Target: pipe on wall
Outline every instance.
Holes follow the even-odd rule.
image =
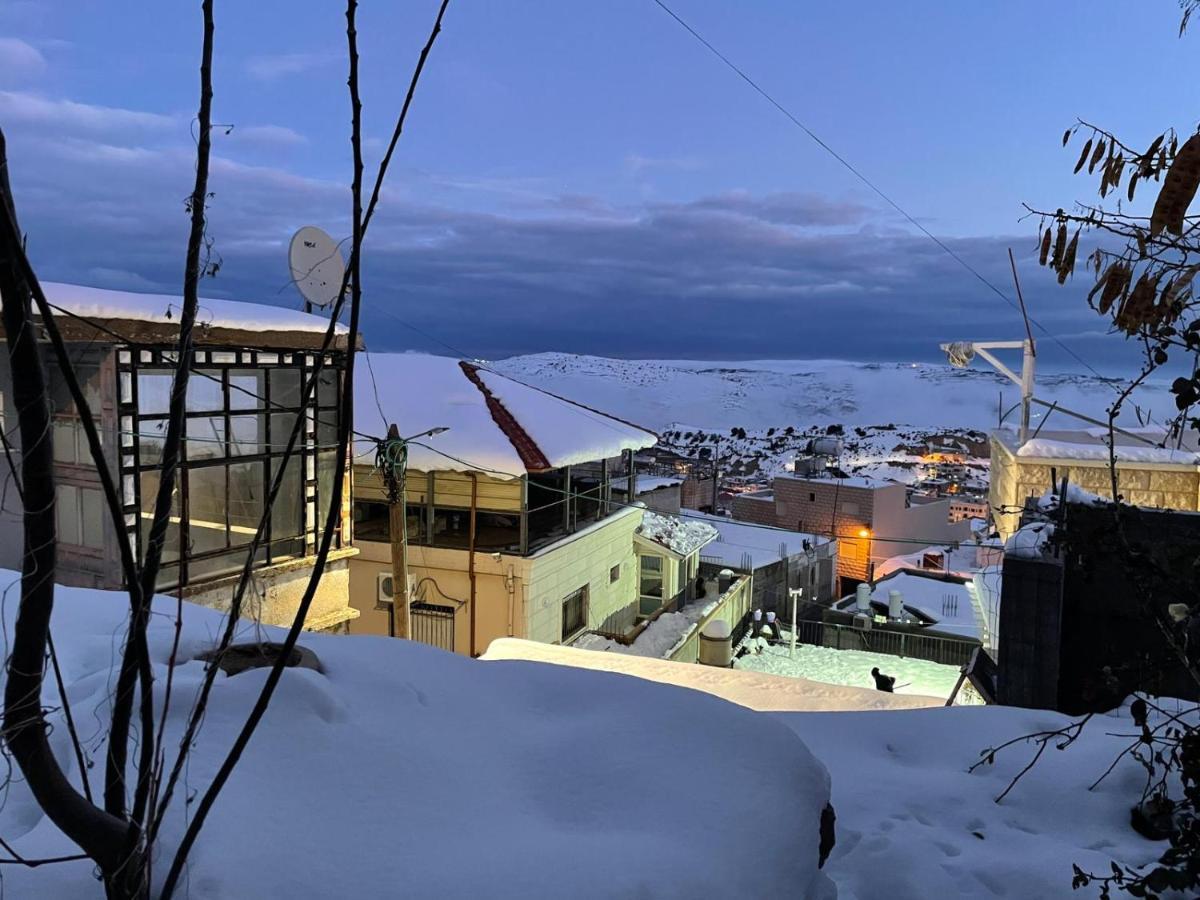
[[[471,496],[469,518],[468,573],[470,588],[470,654],[472,658],[478,657],[476,642],[477,626],[475,554],[476,532],[476,518],[478,491],[477,472],[467,473],[471,480]]]

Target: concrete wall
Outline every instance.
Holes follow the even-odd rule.
[[[637,567],[633,537],[642,520],[640,509],[631,509],[606,520],[602,523],[530,558],[533,564],[528,589],[528,638],[548,643],[559,643],[562,639],[562,601],[581,587],[588,587],[587,629],[596,627],[608,617],[637,600]],[[620,566],[616,582],[610,579],[613,566]]]
[[[694,663],[698,662],[700,635],[707,624],[716,620],[728,622],[732,630],[751,608],[751,600],[753,593],[753,576],[744,575],[738,577],[722,597],[720,602],[711,612],[696,623],[689,631],[686,638],[668,658],[672,661]]]
[[[871,560],[877,563],[895,556],[914,552],[923,546],[961,542],[971,539],[970,525],[966,520],[950,521],[950,499],[944,499],[920,505],[906,506],[902,485],[901,491],[898,495],[894,490],[880,491],[872,527],[876,536],[871,544]],[[898,538],[903,540],[888,540],[888,538]]]
[[[409,546],[409,572],[415,600],[455,608],[454,651],[466,655],[483,653],[492,640],[501,637],[518,637],[553,643],[561,641],[562,601],[580,587],[588,587],[587,628],[594,628],[615,611],[636,602],[637,574],[632,535],[641,522],[641,510],[633,509],[616,515],[530,557],[482,552],[475,553],[475,632],[473,648],[471,637],[471,586],[467,550]],[[362,616],[354,629],[355,633],[388,634],[388,613],[376,609],[378,575],[391,573],[391,544],[361,541],[356,545],[360,552],[350,567],[350,603]],[[617,581],[609,580],[613,566],[619,567]]]
[[[313,560],[307,558],[256,570],[244,599],[243,617],[271,625],[290,626],[311,577]],[[359,613],[346,603],[350,590],[350,561],[357,552],[353,550],[331,551],[306,619],[305,627],[311,630],[328,631],[350,630]],[[221,610],[229,608],[239,576],[235,575],[214,582],[210,582],[195,590],[184,588],[184,598],[191,602]]]
[[[835,534],[838,540],[838,576],[865,580],[869,575],[871,558],[879,558],[870,538],[862,538],[859,533],[865,529],[880,531],[876,523],[879,508],[889,502],[903,504],[906,491],[902,484],[873,488],[855,486],[829,479],[804,480],[779,476],[774,483],[779,526],[821,534]]]

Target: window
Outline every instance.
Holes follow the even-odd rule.
[[[326,357],[325,374],[307,405],[301,405],[303,384],[315,357],[305,354],[263,353],[240,348],[235,351],[195,351],[196,366],[188,378],[180,464],[163,557],[164,588],[238,571],[245,563],[246,548],[264,526],[256,561],[266,563],[303,556],[320,538],[338,479],[345,476],[335,450],[319,442],[335,443],[339,416],[337,396],[342,360],[339,353]],[[138,551],[143,557],[157,492],[174,374],[175,351],[151,348],[119,353],[122,482],[131,523],[138,522]],[[301,425],[290,458],[285,452],[296,424]],[[269,510],[266,499],[276,478],[280,487]],[[68,455],[68,439],[63,432],[61,455]],[[332,545],[340,546],[340,527]]]
[[[610,584],[618,582],[620,578],[620,564],[611,567],[609,575],[610,579]]]
[[[354,534],[355,540],[385,542],[390,542],[390,527],[389,508],[387,504],[379,502],[363,501],[356,500],[353,505],[353,512]]]
[[[651,555],[639,556],[639,612],[643,615],[649,615],[656,611],[662,604],[664,595],[663,576],[663,558]]]
[[[814,502],[816,501],[816,497],[815,492],[810,492],[808,496],[809,502]]]
[[[59,540],[66,544],[94,549],[104,549],[104,524],[105,506],[102,492],[98,489],[59,484],[56,488],[57,533]]]
[[[504,513],[477,509],[475,516],[475,549],[482,551],[518,550],[520,545],[520,518],[518,513]],[[465,508],[435,507],[433,522],[433,546],[465,549],[470,547],[470,510]],[[411,517],[415,508],[410,506],[409,541],[413,542],[414,530]]]
[[[570,595],[562,601],[562,624],[561,639],[564,643],[585,627],[587,610],[587,587],[585,586]]]

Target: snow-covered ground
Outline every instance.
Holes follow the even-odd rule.
[[[1157,860],[1167,843],[1147,841],[1129,827],[1129,809],[1139,798],[1146,779],[1142,766],[1125,756],[1097,788],[1088,790],[1128,745],[1132,722],[1127,706],[1092,719],[1075,743],[1058,752],[1051,743],[1039,762],[999,805],[994,800],[1034,755],[1036,747],[1023,742],[997,754],[993,764],[968,772],[986,749],[1028,734],[1061,729],[1073,720],[1057,713],[1001,707],[904,708],[928,703],[925,698],[780,678],[755,671],[721,669],[507,640],[496,642],[488,654],[550,661],[559,666],[602,667],[641,678],[708,691],[753,708],[804,710],[760,713],[782,721],[799,734],[831,772],[838,841],[824,870],[837,886],[839,900],[922,900],[944,898],[1041,900],[1096,897],[1095,891],[1071,892],[1072,863],[1092,872],[1108,873],[1112,861],[1139,867]],[[775,778],[775,770],[762,770],[756,777],[767,783]],[[1169,714],[1181,709],[1175,701],[1163,701]],[[739,824],[758,830],[757,817]],[[781,896],[803,896],[798,890]]]
[[[1048,753],[1001,804],[993,802],[1034,751],[1018,744],[972,775],[966,771],[984,749],[1025,733],[1063,727],[1069,720],[1059,714],[994,707],[904,709],[930,700],[739,671],[508,641],[489,660],[473,660],[386,638],[306,635],[325,671],[288,670],[272,707],[212,816],[193,854],[185,895],[196,900],[351,897],[789,897],[829,899],[831,883],[842,900],[1070,896],[1071,864],[1104,873],[1112,861],[1145,866],[1166,848],[1131,831],[1127,815],[1146,778],[1138,763],[1123,758],[1096,791],[1086,790],[1128,744],[1128,710],[1095,718],[1072,747]],[[120,594],[60,588],[52,626],[71,701],[98,778],[114,660],[127,602]],[[257,670],[220,679],[186,777],[189,792],[205,787],[265,676]],[[82,900],[101,894],[88,863],[2,867],[4,897]],[[58,855],[74,849],[39,812],[22,780],[14,780],[0,808],[0,835],[24,856]],[[195,654],[211,643],[220,619],[214,612],[187,604],[167,747],[172,745],[203,669]],[[160,701],[173,631],[173,601],[158,605],[149,631]],[[822,875],[815,872],[817,817],[830,789],[837,814],[837,843]],[[51,688],[51,741],[70,778],[78,779]],[[179,837],[188,806],[181,796],[165,824],[164,851]],[[522,645],[553,655],[555,665],[502,657]],[[786,708],[841,711],[767,712],[783,696]],[[5,634],[11,634],[14,597],[4,607]]]
[[[827,772],[783,723],[702,693],[607,674],[518,662],[479,662],[419,644],[366,636],[305,635],[304,644],[318,655],[325,670],[288,669],[277,697],[200,835],[180,897],[202,900],[257,898],[431,898],[828,896],[826,879],[817,871],[818,823],[829,793]],[[70,701],[92,760],[94,787],[103,769],[114,654],[129,602],[122,594],[61,588],[55,605],[53,631]],[[219,676],[182,791],[166,819],[162,850],[168,853],[181,834],[189,808],[186,795],[206,787],[266,677],[259,668],[233,677]],[[39,811],[23,780],[9,782],[0,811],[0,836],[25,857],[55,856],[76,850]],[[32,868],[3,865],[3,897],[90,900],[103,893],[88,862]],[[212,611],[187,604],[167,744],[174,747],[204,669],[196,654],[211,644],[221,619]],[[149,630],[159,707],[171,647],[175,601],[163,597]],[[79,780],[60,715],[52,711],[50,739],[71,780]],[[4,635],[10,635],[17,601],[12,593],[4,607]],[[51,687],[44,701],[52,710],[61,704]],[[7,587],[14,574],[3,572],[0,587]],[[163,878],[169,855],[154,870]]]
[[[744,643],[752,652],[734,661],[735,668],[776,675],[847,686],[874,689],[871,668],[877,667],[885,674],[896,677],[896,693],[936,697],[945,700],[951,693],[959,676],[960,668],[919,659],[855,650],[838,650],[834,648],[797,643],[794,655],[790,654],[787,644],[790,632],[784,628],[784,645],[770,645],[761,640],[748,639]],[[755,647],[762,647],[761,652],[755,652]]]
[[[660,432],[660,445],[694,458],[719,450],[725,473],[767,479],[783,471],[810,438],[824,435],[829,428],[841,429],[846,443],[841,465],[845,472],[912,483],[918,479],[920,449],[928,442],[958,441],[981,458],[967,460],[968,477],[987,480],[985,431],[995,427],[1001,395],[1008,410],[1018,398],[1016,387],[981,362],[969,370],[925,363],[869,363],[828,360],[768,360],[721,363],[677,360],[626,360],[558,353],[541,353],[492,362],[497,371]],[[1041,373],[1037,381],[1037,396],[1102,420],[1114,397],[1114,382],[1085,375]],[[1169,396],[1165,383],[1146,383],[1127,404],[1125,424],[1133,426],[1133,408],[1151,409]],[[1059,411],[1045,419],[1050,427],[1071,428],[1075,423]],[[1034,407],[1034,426],[1043,423],[1043,410]]]

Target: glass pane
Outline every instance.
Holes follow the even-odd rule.
[[[191,372],[188,381],[186,403],[186,407],[189,412],[220,411],[225,408],[222,380],[222,371],[198,369]]]
[[[318,531],[324,529],[329,511],[335,479],[339,473],[336,452],[319,452],[318,456],[317,473],[319,506],[317,524]]]
[[[300,406],[301,394],[301,376],[299,370],[293,369],[271,369],[268,374],[272,408],[279,406],[296,408]]]
[[[356,540],[390,543],[390,517],[388,505],[384,503],[365,501],[356,501],[353,505],[354,529],[354,536]],[[410,509],[410,528],[413,523]]]
[[[102,491],[94,489],[82,489],[80,493],[81,503],[81,517],[82,545],[90,548],[103,549],[104,543],[104,519],[106,510]],[[177,536],[178,532],[177,525],[173,530]]]
[[[141,539],[138,546],[143,553],[147,545],[160,481],[160,471],[147,471],[140,474],[140,524]],[[161,558],[163,562],[178,560],[180,553],[180,524],[179,503],[180,491],[177,481],[173,493],[168,527],[164,537],[163,551]]]
[[[319,448],[326,449],[332,449],[337,447],[338,437],[338,431],[336,419],[336,410],[322,410],[317,418],[317,443]]]
[[[190,461],[223,458],[225,454],[225,419],[219,416],[189,418],[186,423],[187,443],[187,457]]]
[[[325,365],[318,375],[318,386],[317,395],[319,406],[324,407],[335,407],[338,402],[338,372]]]
[[[225,521],[226,509],[226,470],[223,465],[188,469],[189,535],[188,551],[192,556],[228,547]]]
[[[241,548],[232,552],[201,559],[190,559],[188,563],[189,582],[195,582],[205,577],[213,577],[238,571],[243,567],[247,552]]]
[[[232,370],[229,375],[230,390],[229,395],[229,408],[236,410],[253,410],[263,408],[266,389],[265,384],[266,376],[264,371],[258,370]]]
[[[298,413],[276,413],[271,415],[270,450],[274,453],[281,453],[285,452],[293,429],[298,418]],[[304,436],[300,433],[293,448],[298,452],[304,445]]]
[[[301,475],[301,464],[299,456],[293,456],[288,462],[283,474],[281,485],[272,507],[271,536],[272,541],[303,534],[303,495],[304,487]],[[270,475],[273,479],[278,466],[283,465],[283,459],[271,461]]]
[[[144,415],[165,415],[169,409],[170,394],[173,377],[170,373],[162,372],[138,372],[138,411]]]
[[[138,427],[139,449],[139,458],[142,466],[157,465],[161,462],[167,427],[167,420],[163,419],[156,420],[141,420]]]
[[[57,536],[60,541],[66,544],[79,545],[81,541],[78,488],[68,485],[57,485],[56,493]]]
[[[639,557],[641,568],[643,572],[662,572],[662,558],[656,556],[648,555]]]
[[[263,429],[265,422],[265,417],[260,415],[240,415],[230,417],[230,442],[229,447],[231,456],[243,456],[260,454],[266,451]]]
[[[233,463],[228,467],[229,477],[229,515],[230,543],[235,546],[248,543],[253,539],[264,511],[265,480],[265,468],[262,462]]]
[[[53,457],[55,462],[72,463],[77,462],[75,439],[76,424],[73,420],[55,419],[53,423]]]

